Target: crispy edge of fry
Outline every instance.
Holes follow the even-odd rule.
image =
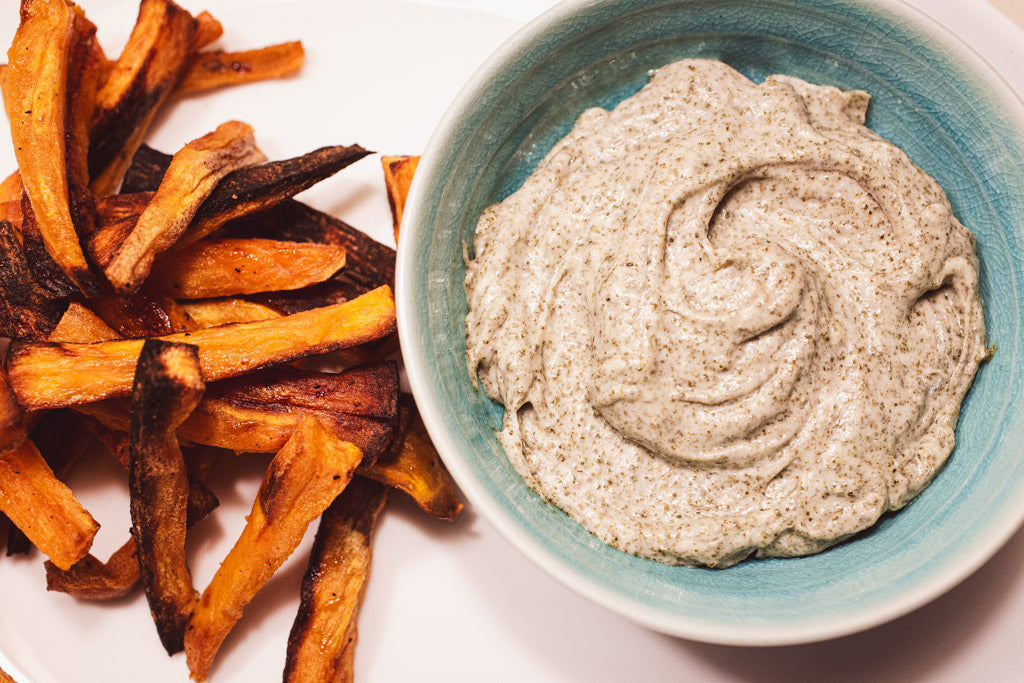
[[[383,156],[381,159],[384,175],[387,196],[393,219],[394,235],[397,244],[400,227],[406,201],[416,168],[420,158],[419,156]]]
[[[104,196],[112,193],[160,108],[180,80],[193,49],[197,23],[189,13],[169,0],[142,0],[136,23],[120,56],[110,69],[97,94],[97,105],[93,123],[93,139],[89,150],[88,163],[92,189],[97,196]]]
[[[458,498],[454,484],[431,441],[410,397],[405,394],[402,401],[402,414],[398,433],[391,447],[375,461],[359,468],[359,474],[409,494],[421,509],[439,519],[453,521],[462,512],[464,505]]]
[[[198,349],[192,345],[146,339],[139,355],[133,384],[131,418],[129,437],[129,487],[133,538],[135,542],[143,586],[160,639],[169,655],[182,650],[184,632],[199,593],[193,586],[185,552],[189,490],[185,461],[178,444],[176,429],[197,405],[205,390],[199,366]]]
[[[204,378],[211,382],[307,356],[330,352],[383,337],[395,330],[394,302],[390,289],[384,286],[345,303],[263,321],[236,324],[159,337],[164,340],[194,344],[199,347],[200,361]],[[95,401],[114,396],[124,396],[130,392],[134,363],[142,346],[142,340],[114,340],[90,344],[38,342],[13,342],[8,352],[7,371],[16,397],[24,409],[56,408]]]
[[[244,529],[197,603],[185,634],[185,651],[192,679],[200,681],[204,680],[222,643],[242,614],[244,607],[298,546],[309,524],[321,514],[348,484],[362,455],[354,445],[337,440],[316,418],[306,418],[269,465]]]
[[[387,500],[387,488],[375,482],[357,476],[322,515],[302,584],[300,605],[289,635],[283,681],[288,682],[352,680],[352,662],[350,646],[358,608],[370,570],[372,533]]]
[[[228,52],[222,50],[198,53],[193,58],[176,91],[178,96],[185,96],[221,87],[289,76],[299,71],[304,61],[304,51],[301,41],[293,41],[251,50]]]
[[[182,249],[171,251],[156,259],[147,283],[159,291],[174,298],[199,299],[298,289],[327,280],[345,265],[345,249],[339,246],[253,238],[215,239],[207,238]]]
[[[66,485],[59,481],[31,440],[25,439],[17,449],[0,454],[0,509],[31,541],[59,567],[67,569],[88,552],[99,526]]]
[[[229,121],[207,134],[188,143],[174,155],[170,165],[152,199],[137,220],[125,240],[121,243],[103,270],[115,288],[122,292],[135,290],[148,275],[156,255],[168,249],[184,234],[197,210],[225,175],[234,170],[261,162],[266,159],[256,146],[251,125],[236,121]]]
[[[228,324],[258,321],[281,317],[281,313],[265,305],[242,298],[224,298],[220,299],[194,300],[180,301],[178,303],[192,320],[198,330]]]
[[[25,193],[31,202],[46,250],[64,273],[87,296],[95,291],[96,281],[84,254],[74,219],[82,201],[68,180],[85,179],[85,173],[72,173],[78,154],[71,148],[76,144],[85,144],[83,122],[77,122],[78,110],[70,94],[82,84],[72,82],[74,75],[83,76],[86,69],[85,44],[94,40],[95,28],[78,7],[61,2],[31,2],[22,5],[22,19],[8,53],[9,61],[3,81],[5,107],[11,124],[11,135]]]

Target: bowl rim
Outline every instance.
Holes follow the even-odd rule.
[[[552,26],[568,20],[581,9],[615,0],[563,0],[514,32],[478,67],[443,114],[424,150],[406,202],[397,250],[395,291],[399,338],[407,378],[425,426],[448,470],[469,501],[517,550],[566,587],[604,607],[662,633],[714,644],[745,646],[771,646],[805,644],[856,633],[893,620],[923,606],[953,588],[985,564],[1024,523],[1024,496],[1017,498],[989,528],[989,534],[973,540],[957,561],[948,563],[894,600],[872,607],[785,625],[775,624],[754,626],[731,623],[715,623],[641,604],[603,584],[577,574],[573,568],[535,541],[516,519],[495,502],[463,461],[462,449],[444,427],[442,404],[432,392],[428,359],[412,351],[425,331],[419,326],[415,304],[416,293],[409,270],[414,261],[409,244],[424,224],[417,221],[426,192],[437,174],[437,161],[458,130],[459,117],[477,98],[511,58],[540,37]],[[980,80],[981,87],[1012,117],[1004,123],[1017,130],[1024,141],[1024,101],[981,55],[944,25],[903,0],[846,0],[851,3],[908,23],[926,39],[948,49],[965,69]],[[698,5],[702,0],[684,0]]]

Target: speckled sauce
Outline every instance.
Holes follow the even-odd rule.
[[[900,150],[863,126],[869,96],[775,75],[756,85],[720,61],[686,60],[658,69],[647,86],[611,111],[588,109],[516,193],[481,214],[467,273],[467,363],[488,394],[506,407],[499,438],[511,462],[531,487],[610,546],[668,563],[728,566],[751,555],[794,556],[817,552],[874,524],[883,512],[904,506],[927,485],[953,449],[959,407],[986,352],[974,238],[956,219],[941,188]]]

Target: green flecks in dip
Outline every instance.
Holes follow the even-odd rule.
[[[775,75],[758,86],[719,61],[687,60],[660,68],[646,87],[611,111],[588,109],[515,194],[481,214],[466,278],[468,366],[490,396],[507,408],[499,439],[513,464],[530,486],[611,546],[662,562],[727,566],[750,555],[791,556],[817,552],[873,524],[884,511],[902,507],[924,488],[952,451],[959,408],[986,350],[973,237],[954,217],[942,189],[900,150],[863,126],[869,96]]]

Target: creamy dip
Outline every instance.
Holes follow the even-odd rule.
[[[954,216],[942,189],[899,149],[864,126],[869,96],[776,75],[757,85],[721,62],[687,59],[656,70],[647,86],[611,111],[588,109],[519,190],[481,215],[466,278],[468,365],[489,395],[506,407],[500,441],[516,469],[536,491],[611,546],[662,562],[727,566],[750,555],[791,556],[815,553],[873,524],[884,511],[902,507],[925,487],[952,451],[958,411],[986,349],[973,236]]]

